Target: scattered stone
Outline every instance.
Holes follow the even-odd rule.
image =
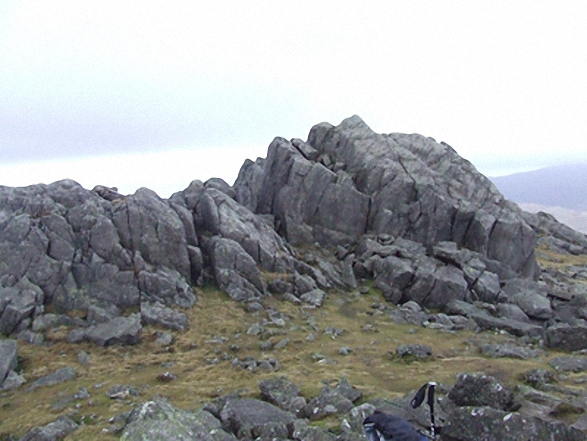
[[[77,352],[77,359],[80,364],[84,366],[88,364],[89,363],[91,358],[89,354],[84,351],[81,350]]]
[[[38,379],[31,384],[24,392],[29,392],[38,388],[57,384],[77,378],[77,374],[76,370],[72,367],[64,367],[44,377]]]
[[[495,409],[504,410],[511,410],[515,407],[513,391],[500,383],[494,378],[490,376],[479,374],[458,374],[456,383],[451,389],[448,395],[449,399],[458,406],[488,406]]]
[[[299,388],[292,383],[287,377],[282,376],[264,380],[259,383],[259,387],[263,399],[279,407],[284,410],[297,414],[306,404],[305,398],[301,397]]]
[[[26,382],[25,378],[21,375],[12,370],[10,370],[5,378],[3,383],[1,383],[1,389],[6,390],[12,390],[16,389]]]
[[[323,303],[326,296],[325,292],[318,288],[313,290],[305,293],[300,296],[301,300],[306,303],[313,306],[320,307]]]
[[[546,339],[545,344],[549,347],[571,352],[581,350],[587,348],[587,326],[573,326],[563,323],[547,327],[545,335]]]
[[[580,372],[587,371],[587,357],[563,356],[559,356],[561,357],[556,357],[550,360],[549,363],[556,371],[561,372],[573,372],[577,373]]]
[[[528,371],[523,374],[523,380],[528,384],[534,387],[542,388],[544,385],[553,383],[555,382],[555,378],[554,374],[550,371],[545,370],[541,369],[533,369]]]
[[[30,344],[39,345],[43,345],[45,341],[44,335],[39,333],[33,332],[27,329],[23,329],[25,330],[20,331],[17,336],[18,340]]]
[[[276,343],[273,348],[276,350],[281,349],[286,347],[290,340],[286,338],[287,339],[283,339]]]
[[[280,365],[278,361],[274,358],[265,359],[257,360],[252,357],[246,357],[241,360],[237,358],[233,359],[232,364],[233,366],[237,366],[254,372],[260,369],[266,370],[277,371],[280,369]]]
[[[535,358],[544,355],[544,351],[522,346],[516,346],[508,344],[485,344],[480,347],[482,354],[496,358],[501,357],[505,357],[521,359]]]
[[[223,428],[228,431],[234,434],[240,439],[247,437],[251,439],[287,439],[289,432],[288,427],[293,424],[296,419],[294,414],[283,410],[267,402],[262,401],[250,398],[237,398],[228,400],[220,413]]]
[[[64,439],[69,434],[77,430],[78,424],[71,419],[65,416],[60,416],[58,419],[44,426],[33,428],[22,437],[19,441],[30,441],[57,440]]]
[[[85,339],[99,346],[108,346],[116,344],[127,345],[137,344],[140,339],[142,329],[141,322],[141,318],[139,314],[132,314],[127,317],[119,317],[115,318],[109,322],[89,327],[84,333]]]
[[[173,334],[165,332],[158,331],[155,333],[156,337],[155,343],[162,346],[168,346],[172,344],[173,340],[174,339]]]
[[[72,394],[66,395],[60,398],[55,402],[51,404],[51,408],[58,411],[62,410],[68,406],[71,402],[75,401],[84,400],[90,398],[90,395],[86,388],[81,387],[76,393]]]
[[[120,440],[125,441],[151,441],[166,440],[189,441],[237,441],[235,438],[222,430],[220,421],[206,411],[201,410],[194,412],[185,411],[174,407],[163,399],[156,399],[147,402],[134,409],[125,419],[125,425]]]
[[[416,344],[403,344],[398,346],[396,350],[397,355],[403,358],[409,357],[413,357],[421,359],[425,359],[432,356],[432,349],[426,345]]]
[[[339,352],[340,356],[341,355],[347,356],[351,354],[352,352],[351,348],[347,346],[344,346],[340,348],[338,352]]]
[[[180,330],[185,330],[189,328],[188,317],[184,314],[167,307],[159,302],[152,303],[142,302],[141,305],[141,317],[144,323],[151,325],[158,325],[169,329]]]
[[[158,374],[157,379],[160,383],[161,382],[165,383],[173,381],[177,379],[177,376],[174,374],[168,371]]]
[[[126,385],[115,385],[108,389],[105,395],[112,399],[124,399],[130,396],[135,397],[139,396],[140,392],[132,386]]]

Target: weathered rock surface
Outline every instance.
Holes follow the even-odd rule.
[[[110,321],[98,325],[92,326],[83,331],[81,337],[86,340],[94,343],[99,346],[108,346],[116,344],[129,345],[137,343],[140,339],[142,328],[140,314],[132,314],[127,317],[117,317]]]
[[[296,416],[291,413],[283,410],[269,403],[253,399],[243,398],[241,399],[229,399],[220,413],[223,428],[229,432],[233,433],[239,438],[248,437],[254,439],[260,437],[263,439],[278,438],[287,439]]]
[[[528,225],[517,207],[503,198],[490,181],[478,173],[470,163],[463,159],[447,144],[439,144],[420,135],[375,134],[358,116],[344,120],[338,127],[325,123],[313,126],[306,143],[276,138],[270,146],[266,159],[245,163],[234,186],[237,200],[254,212],[273,215],[279,232],[291,243],[307,243],[317,241],[323,245],[350,244],[366,233],[399,235],[431,247],[442,241],[451,241],[520,274],[534,277],[537,268],[534,258],[535,233]]]
[[[69,434],[78,429],[78,424],[71,419],[65,416],[61,416],[51,423],[41,427],[36,427],[32,429],[23,436],[19,441],[56,441],[64,439]]]
[[[457,381],[449,393],[448,398],[458,406],[486,406],[497,409],[504,410],[511,410],[514,406],[514,395],[513,391],[501,384],[493,377],[479,374],[461,374],[457,377]]]
[[[18,363],[17,354],[17,344],[16,340],[0,340],[0,387],[9,373],[10,372],[17,368]]]
[[[236,438],[222,430],[220,421],[206,411],[190,412],[176,408],[163,400],[148,401],[132,411],[128,418],[127,423],[120,439],[127,441],[152,441],[165,439],[183,441],[225,441],[236,440]]]
[[[580,431],[556,422],[548,422],[535,418],[524,417],[520,414],[508,412],[488,407],[459,407],[452,412],[449,420],[442,430],[442,439],[450,441],[502,441],[507,440],[516,441],[539,440],[580,441],[585,439],[585,435]]]
[[[144,301],[141,305],[141,319],[146,324],[155,325],[159,325],[169,329],[182,330],[188,329],[189,325],[187,316],[184,314],[167,307],[158,302],[151,304]]]
[[[72,367],[64,367],[48,375],[38,379],[31,384],[25,391],[31,391],[38,388],[52,385],[57,384],[75,379],[77,376],[77,371]]]

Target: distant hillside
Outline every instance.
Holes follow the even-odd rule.
[[[550,207],[560,207],[579,212],[587,212],[587,163],[579,163],[549,167],[538,170],[505,176],[490,178],[500,191],[506,198],[518,203],[530,203]]]

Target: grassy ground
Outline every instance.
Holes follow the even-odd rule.
[[[246,335],[246,331],[253,324],[262,322],[268,317],[265,312],[247,312],[221,292],[211,288],[198,291],[198,304],[187,312],[191,327],[187,332],[173,332],[175,341],[168,350],[154,343],[158,329],[149,326],[143,329],[142,342],[136,346],[100,348],[90,344],[71,345],[65,342],[68,329],[60,328],[47,335],[54,345],[42,347],[19,343],[19,352],[24,374],[29,383],[64,366],[75,366],[79,376],[76,380],[24,393],[25,385],[18,390],[0,395],[0,433],[9,433],[21,436],[31,427],[51,422],[60,415],[68,415],[85,424],[66,439],[114,439],[113,435],[103,434],[110,418],[158,395],[166,396],[175,406],[194,410],[205,402],[228,392],[240,390],[247,396],[259,397],[258,383],[262,379],[284,374],[297,384],[306,398],[315,396],[325,384],[345,375],[350,383],[363,391],[365,400],[375,397],[395,398],[415,389],[426,381],[433,380],[450,385],[458,372],[482,372],[490,374],[510,384],[516,383],[520,373],[532,368],[547,368],[547,360],[559,354],[550,350],[545,357],[529,360],[495,359],[480,356],[475,345],[485,342],[510,342],[511,337],[491,332],[476,334],[466,332],[450,333],[408,325],[394,324],[385,313],[379,314],[371,305],[382,302],[381,295],[374,290],[362,295],[357,292],[330,293],[322,308],[313,309],[268,297],[264,304],[280,311],[286,319],[286,327],[266,326],[277,334],[271,337]],[[398,345],[404,343],[419,343],[428,345],[434,350],[431,360],[406,362],[393,355]],[[252,372],[230,364],[233,357],[261,359],[275,357],[282,368],[277,372],[260,371]],[[105,394],[108,388],[118,384],[132,385],[141,391],[140,396],[119,400],[110,399]],[[84,386],[92,397],[85,400],[73,401],[60,410],[54,407],[60,398],[76,392]],[[262,351],[259,344],[269,338],[274,344],[285,338],[290,342],[282,349]],[[156,378],[167,370],[178,376],[172,382],[162,382]],[[77,361],[77,354],[81,349],[90,355],[90,362],[83,366]],[[323,333],[328,326],[345,330],[337,337]],[[350,356],[339,355],[339,348],[346,345],[352,349]],[[567,386],[573,387],[574,379],[573,374],[566,379]],[[226,341],[219,343],[209,342],[217,337],[226,337]],[[326,357],[324,362],[315,360],[317,352]]]

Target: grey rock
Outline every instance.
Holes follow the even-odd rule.
[[[458,406],[487,406],[495,409],[504,410],[512,410],[515,405],[514,400],[514,392],[509,388],[501,384],[494,378],[490,376],[481,374],[458,374],[456,383],[449,392],[448,398]]]
[[[453,299],[448,302],[444,311],[448,314],[460,315],[468,317],[474,315],[486,314],[485,312],[471,303],[466,302],[462,300]]]
[[[16,389],[25,383],[26,383],[24,376],[19,374],[12,370],[11,369],[6,376],[3,382],[0,382],[0,388],[4,390],[12,390]]]
[[[222,430],[220,422],[211,414],[202,410],[190,412],[176,408],[163,400],[158,400],[146,402],[132,411],[129,416],[125,427],[120,439],[127,441],[151,441],[167,439],[172,439],[180,441],[228,441],[237,439]]]
[[[497,305],[497,309],[499,316],[517,321],[524,322],[531,322],[528,316],[518,305],[506,303],[501,303]]]
[[[549,361],[549,363],[556,371],[561,372],[580,372],[587,371],[587,357],[571,356],[560,356],[554,358]]]
[[[32,323],[31,328],[33,332],[43,332],[63,325],[68,326],[81,326],[85,323],[83,320],[68,316],[63,314],[57,314],[48,313],[37,316]],[[88,313],[89,316],[89,310]]]
[[[31,384],[26,390],[27,393],[38,388],[43,387],[49,386],[72,380],[77,378],[77,371],[72,367],[64,367],[44,377],[38,379]]]
[[[171,305],[175,304],[181,307],[186,308],[192,307],[196,303],[196,298],[191,288],[185,281],[181,274],[173,270],[158,270],[154,272],[146,271],[140,271],[138,275],[138,285],[141,292],[141,299],[153,302],[160,302],[166,305]]]
[[[151,190],[141,188],[133,195],[126,198],[120,204],[113,204],[113,222],[123,247],[134,252],[139,252],[147,262],[158,268],[164,267],[176,270],[185,278],[189,279],[191,270],[187,247],[187,241],[184,226],[180,218],[167,201],[162,200]]]
[[[300,395],[300,389],[296,386],[286,377],[282,376],[264,380],[262,380],[259,384],[262,399],[271,403],[279,407],[284,410],[297,414],[306,404],[305,400]]]
[[[587,348],[587,326],[573,326],[563,323],[561,324],[556,324],[547,328],[545,334],[545,342],[546,346],[570,352],[585,349]]]
[[[44,426],[33,428],[22,437],[19,441],[55,441],[64,439],[68,435],[78,429],[78,424],[71,419],[65,416],[61,416],[56,420]]]
[[[29,329],[25,329],[21,331],[17,334],[18,340],[30,344],[41,345],[45,342],[45,338],[43,334],[33,332],[28,330]]]
[[[439,144],[424,136],[397,134],[381,135],[374,133],[357,115],[345,120],[337,127],[324,123],[313,127],[306,143],[319,152],[319,157],[304,155],[299,148],[299,142],[276,138],[269,147],[266,159],[245,163],[234,185],[238,201],[256,213],[274,214],[281,234],[292,243],[311,243],[317,241],[323,245],[342,245],[353,242],[366,232],[390,234],[417,241],[431,247],[442,241],[449,241],[478,253],[509,271],[531,277],[537,274],[534,252],[536,234],[523,218],[522,213],[514,204],[506,201],[489,180],[477,172],[471,164],[461,158],[447,144]]]
[[[87,365],[90,361],[91,360],[91,356],[87,353],[84,351],[79,350],[77,354],[77,359],[79,363],[83,366]]]
[[[140,395],[139,391],[135,388],[131,386],[127,385],[116,385],[111,387],[110,387],[106,393],[106,397],[107,396],[112,399],[123,399],[129,396],[135,397]]]
[[[472,286],[472,290],[475,295],[474,298],[479,301],[491,303],[496,303],[501,289],[499,277],[495,274],[485,270],[475,281]]]
[[[17,349],[17,340],[7,339],[5,340],[0,340],[0,386],[1,386],[6,377],[11,370],[15,370],[18,366]]]
[[[325,386],[317,397],[314,398],[302,409],[301,414],[311,420],[318,420],[334,414],[344,414],[348,412],[354,407],[352,402],[359,399],[362,395],[358,389],[352,387],[343,376],[336,387]]]
[[[248,437],[254,439],[258,437],[265,438],[272,438],[276,437],[285,439],[289,437],[290,429],[295,420],[295,416],[291,413],[283,410],[269,403],[250,398],[237,399],[228,399],[220,414],[223,428],[227,431],[234,434],[239,438]]]
[[[81,387],[77,392],[63,396],[62,396],[56,401],[51,403],[51,408],[55,411],[59,411],[64,409],[71,403],[75,401],[79,401],[89,399],[90,395],[86,388]]]
[[[232,199],[236,198],[236,193],[234,189],[227,183],[223,179],[219,178],[211,178],[204,183],[204,188],[213,188],[218,190],[225,194]]]
[[[487,407],[456,407],[448,416],[447,421],[442,430],[442,438],[451,441],[502,441],[507,440],[516,441],[539,440],[576,441],[585,440],[584,434],[580,431],[569,427],[563,424],[554,422],[546,422],[537,418],[526,417],[514,412],[513,413]]]
[[[96,305],[90,305],[87,312],[86,321],[91,324],[95,324],[104,323],[109,321],[116,317],[120,316],[121,314],[120,310],[114,305],[112,304],[105,307],[99,307]]]
[[[302,301],[311,305],[318,307],[322,305],[326,296],[325,292],[318,288],[307,292],[301,295],[300,298]]]
[[[414,324],[419,326],[423,326],[429,315],[422,311],[420,306],[416,302],[412,301],[408,301],[396,309],[390,310],[389,309],[388,313],[392,321],[396,323],[403,324],[409,323]]]
[[[187,316],[184,314],[167,307],[158,302],[151,304],[142,301],[141,306],[141,318],[144,323],[151,325],[159,325],[169,329],[181,330],[185,330],[189,328],[189,324]]]
[[[552,317],[553,313],[550,301],[547,297],[536,293],[524,292],[526,293],[519,293],[509,298],[520,307],[524,313],[533,318],[540,319],[547,319]]]
[[[375,412],[376,408],[373,404],[369,403],[364,403],[360,405],[353,408],[349,413],[347,417],[343,421],[341,425],[341,430],[344,432],[350,432],[363,433],[363,426],[362,424],[365,418]]]
[[[432,355],[432,349],[427,346],[419,344],[401,344],[396,349],[396,354],[402,358],[409,357],[413,357],[423,359],[430,358]]]
[[[84,332],[84,338],[89,341],[99,346],[108,346],[116,344],[129,345],[136,344],[140,339],[142,328],[139,314],[132,314],[127,317],[119,317],[115,318],[109,322],[89,327]]]
[[[158,332],[156,333],[157,337],[155,343],[160,345],[163,346],[167,346],[171,345],[174,339],[173,334],[165,332]]]
[[[555,377],[552,371],[541,369],[532,369],[523,373],[523,378],[524,382],[534,387],[542,388],[545,384],[555,383]]]
[[[474,320],[479,327],[484,330],[502,330],[516,336],[527,336],[536,339],[542,338],[544,331],[541,326],[533,324],[510,319],[493,317],[485,313],[477,313],[475,314],[470,314],[469,317]]]
[[[296,420],[294,424],[293,431],[292,435],[294,440],[301,441],[337,441],[337,436],[331,433],[324,429],[312,426],[309,425],[307,420]]]
[[[533,349],[523,346],[518,346],[506,344],[486,344],[481,346],[481,351],[483,355],[487,355],[496,358],[504,357],[522,359],[535,358],[544,354],[544,351]]]
[[[198,220],[198,228],[214,236],[219,236],[225,239],[235,241],[250,256],[255,263],[265,270],[280,273],[288,271],[291,267],[291,255],[284,241],[262,217],[256,215],[225,194],[213,188],[208,188],[200,194],[195,209],[195,214]]]
[[[29,282],[23,278],[19,283],[13,287],[3,288],[0,289],[0,303],[4,305],[3,310],[0,315],[0,333],[8,335],[17,330],[20,323],[27,318],[31,316],[37,306],[42,305],[44,297],[42,290],[37,286]]]
[[[242,247],[239,243],[233,240],[215,236],[210,240],[208,245],[214,271],[216,282],[223,291],[227,292],[230,297],[237,301],[246,302],[265,296],[266,286],[262,279],[261,274],[254,260]]]

